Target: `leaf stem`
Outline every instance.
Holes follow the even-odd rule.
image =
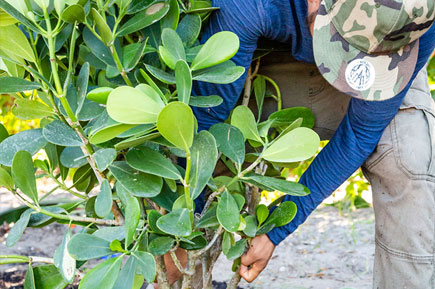
[[[186,171],[184,181],[184,190],[187,207],[192,213],[193,211],[193,201],[190,195],[190,186],[189,181],[191,169],[191,155],[189,151],[188,150],[184,153],[186,153]]]

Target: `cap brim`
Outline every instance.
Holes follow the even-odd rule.
[[[363,52],[349,44],[336,30],[331,20],[328,16],[323,1],[315,20],[313,40],[314,55],[316,64],[323,77],[333,86],[339,90],[353,97],[366,100],[377,101],[385,100],[393,97],[402,91],[409,82],[414,71],[418,56],[419,41],[417,40],[404,47],[395,53],[386,55],[371,55]]]

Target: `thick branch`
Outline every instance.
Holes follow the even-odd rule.
[[[157,280],[159,287],[157,288],[162,289],[170,289],[170,287],[166,271],[166,267],[164,261],[163,256],[155,256],[156,266],[157,278]]]
[[[227,287],[227,289],[237,289],[237,285],[238,285],[241,279],[241,274],[240,276],[239,270],[237,270],[232,277]]]

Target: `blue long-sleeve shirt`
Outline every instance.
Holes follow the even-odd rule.
[[[424,66],[435,47],[435,25],[420,38],[419,56],[414,73],[408,86],[399,94],[388,100],[376,102],[372,102],[354,98],[350,100],[347,113],[329,143],[318,155],[301,178],[299,182],[310,188],[311,194],[304,197],[286,196],[285,200],[295,202],[298,208],[298,212],[292,222],[285,226],[273,229],[268,235],[272,242],[277,245],[297,228],[320,203],[334,191],[359,168],[374,150],[384,130],[397,112],[403,99],[418,71]],[[290,43],[292,56],[297,60],[314,63],[312,38],[305,21],[307,13],[307,2],[303,0],[214,0],[213,5],[221,8],[212,15],[202,38],[202,43],[215,33],[225,30],[234,32],[240,39],[240,48],[237,54],[231,59],[237,64],[249,68],[259,38],[263,37],[272,40]],[[223,104],[214,108],[193,108],[199,124],[200,129],[207,129],[212,125],[218,122],[222,122],[227,118],[234,107],[240,95],[247,74],[231,84],[221,85],[199,82],[194,83],[194,95],[220,95],[224,100]]]

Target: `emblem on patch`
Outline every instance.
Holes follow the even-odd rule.
[[[346,69],[345,74],[346,81],[351,88],[355,90],[362,91],[369,89],[373,85],[375,78],[375,70],[373,66],[369,61],[362,59],[357,59],[348,64]]]

